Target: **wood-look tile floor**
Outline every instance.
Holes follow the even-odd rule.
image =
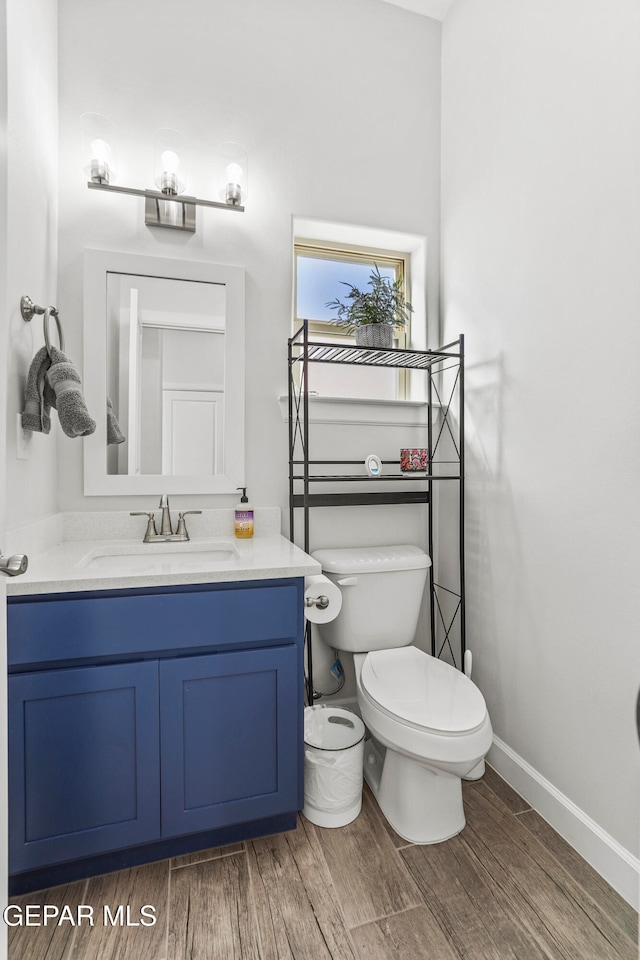
[[[361,815],[349,826],[334,830],[317,828],[300,816],[296,831],[185,856],[15,898],[14,903],[94,907],[95,925],[15,927],[9,930],[9,960],[422,960],[637,960],[637,914],[489,767],[483,781],[464,784],[467,825],[460,835],[442,844],[423,846],[408,845],[387,825],[367,787]],[[102,924],[103,905],[129,904],[132,923],[145,903],[155,906],[157,922],[154,926],[109,927]]]

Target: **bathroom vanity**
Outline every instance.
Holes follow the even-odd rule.
[[[303,627],[304,574],[318,572],[318,564],[281,537],[267,537],[234,546],[233,555],[199,574],[196,546],[192,542],[163,572],[134,569],[141,550],[122,555],[122,564],[92,565],[97,556],[117,556],[87,544],[63,544],[22,580],[12,582],[8,597],[10,882],[13,894],[147,861],[293,828],[302,803]],[[185,556],[194,569],[179,570]],[[59,581],[49,579],[57,561]]]

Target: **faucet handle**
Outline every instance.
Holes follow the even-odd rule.
[[[138,511],[136,512],[130,512],[130,516],[146,516],[148,519],[147,528],[142,542],[149,542],[150,539],[157,536],[157,529],[156,531],[154,512]]]
[[[187,541],[190,539],[186,529],[186,524],[184,518],[186,515],[193,514],[201,514],[203,510],[188,510],[179,512],[178,519],[178,524],[176,532],[176,536],[184,537]]]

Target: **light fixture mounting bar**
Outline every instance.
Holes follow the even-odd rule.
[[[196,206],[210,207],[239,212],[244,212],[244,206],[200,199],[192,196],[166,194],[162,192],[145,189],[132,188],[104,183],[88,181],[87,186],[92,189],[96,189],[143,197],[145,201],[145,224],[149,226],[171,228],[195,233],[196,225]],[[168,204],[179,205],[180,209],[168,206]]]
[[[156,191],[145,189],[132,188],[110,184],[88,181],[87,186],[91,189],[96,189],[133,195],[158,200],[180,203],[186,203],[198,206],[203,206],[216,208],[239,212],[245,212],[245,207],[241,205],[230,204],[202,199],[184,195],[171,195]]]

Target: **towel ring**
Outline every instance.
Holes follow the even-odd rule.
[[[57,327],[60,351],[64,353],[64,337],[62,327],[57,308],[49,305],[46,309],[34,303],[29,296],[22,296],[20,303],[20,307],[22,316],[25,321],[29,322],[33,319],[34,315],[43,315],[43,328],[45,343],[47,351],[50,356],[51,350],[51,344],[49,334],[49,317],[53,316]]]
[[[56,323],[57,328],[60,352],[64,353],[64,337],[61,323],[57,309],[51,306],[45,309],[43,319],[43,326],[45,343],[48,355],[51,356],[51,344],[49,336],[49,319],[52,315]]]

